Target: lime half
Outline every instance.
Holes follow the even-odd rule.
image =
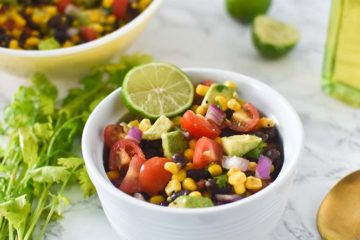
[[[143,117],[155,119],[163,115],[169,117],[177,115],[183,112],[191,106],[194,96],[194,87],[188,76],[183,73],[180,69],[173,65],[165,63],[151,63],[139,66],[129,71],[125,77],[122,87],[122,99],[130,111]]]
[[[260,14],[265,14],[269,8],[271,4],[271,0],[226,0],[225,2],[227,11],[232,17],[245,23],[251,22],[254,18],[256,16]]]
[[[278,58],[288,53],[297,43],[299,39],[299,34],[296,28],[290,25],[281,22],[266,16],[261,15],[255,18],[253,24],[253,30],[252,34],[253,38],[253,42],[256,47],[260,53],[264,56],[268,58]]]

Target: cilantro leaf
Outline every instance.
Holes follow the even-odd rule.
[[[29,128],[22,128],[20,129],[19,130],[19,135],[20,147],[21,151],[24,161],[27,165],[31,167],[32,166],[37,162],[38,158],[38,145],[34,135],[31,129]]]
[[[23,224],[26,218],[26,217],[30,210],[30,205],[28,201],[26,199],[26,195],[23,195],[16,198],[8,200],[8,201],[0,203],[0,216],[1,216],[7,219],[12,226],[17,229]]]
[[[219,188],[223,188],[227,186],[228,184],[228,176],[225,174],[215,177],[216,183]]]
[[[58,160],[58,164],[67,168],[68,169],[75,169],[84,164],[84,160],[81,158],[74,157],[70,157],[68,158],[59,158]]]
[[[88,197],[95,193],[96,193],[95,187],[93,185],[90,179],[86,170],[85,165],[78,173],[78,180],[80,184],[82,190],[85,197]]]
[[[65,167],[59,166],[46,166],[38,168],[29,171],[29,174],[32,180],[36,182],[43,183],[52,183],[56,182],[56,183],[67,180],[66,179],[70,173]]]
[[[265,146],[266,148],[266,143],[264,142],[260,142],[257,147],[250,151],[251,152],[246,153],[244,157],[247,158],[253,158],[258,159],[264,150]]]
[[[37,139],[48,140],[49,140],[53,134],[54,133],[52,124],[50,123],[52,122],[48,122],[46,123],[35,123],[33,127],[35,135],[39,138]]]

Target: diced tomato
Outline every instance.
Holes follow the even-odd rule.
[[[203,137],[203,136],[211,138],[215,138],[219,136],[220,134],[220,129],[214,124],[210,122],[204,117],[200,115],[196,115],[193,111],[189,110],[184,113],[184,114],[181,119],[181,127],[187,131],[192,137],[197,138]]]
[[[66,9],[67,6],[71,4],[72,0],[59,0],[57,4],[58,11],[62,13],[64,13]]]
[[[256,127],[260,119],[260,115],[258,111],[253,105],[249,103],[245,103],[242,107],[245,112],[249,115],[250,119],[251,120],[248,120],[240,122],[234,119],[230,120],[232,121],[227,120],[226,123],[227,126],[231,129],[238,132],[243,133],[247,133],[253,131]]]
[[[132,194],[137,192],[141,192],[142,190],[139,180],[139,176],[140,170],[145,160],[144,158],[136,155],[134,155],[131,160],[129,166],[128,170],[125,176],[125,177],[121,183],[119,189],[129,194]]]
[[[121,139],[116,142],[112,147],[110,153],[108,167],[109,165],[109,170],[120,170],[123,166],[128,166],[131,160],[134,156],[137,156],[141,158],[145,158],[145,157],[141,149],[138,144],[132,141],[124,139]]]
[[[170,161],[169,159],[160,157],[153,157],[145,162],[142,167],[140,171],[140,177],[139,175],[140,184],[143,190],[152,196],[157,194],[164,189],[168,182],[170,181],[171,177],[171,173],[164,169],[164,167],[165,163]]]
[[[129,0],[114,0],[113,3],[113,12],[117,19],[125,19],[127,11],[128,1]]]
[[[97,39],[99,36],[98,32],[97,32],[93,29],[89,27],[81,27],[80,30],[80,36],[86,41],[91,41]]]
[[[121,139],[124,139],[126,135],[125,131],[124,133],[124,129],[121,125],[117,124],[110,124],[105,127],[104,134],[104,140],[107,147],[111,148],[114,144],[116,142]]]
[[[206,137],[202,137],[196,142],[193,159],[193,168],[198,169],[207,167],[210,163],[219,162],[220,162],[223,156],[223,153],[221,145],[215,141],[211,139]]]

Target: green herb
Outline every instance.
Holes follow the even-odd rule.
[[[227,88],[225,85],[221,84],[220,83],[217,87],[216,85],[216,90],[221,93],[223,90]]]
[[[245,157],[248,158],[253,158],[258,159],[264,150],[265,146],[266,148],[266,143],[264,142],[260,142],[256,148],[255,148],[249,152],[245,154]]]
[[[62,208],[70,203],[63,194],[69,185],[77,182],[83,191],[85,197],[95,194],[95,189],[90,180],[82,159],[78,157],[79,151],[78,141],[80,137],[85,123],[90,113],[103,98],[120,86],[125,75],[133,66],[151,61],[150,57],[146,55],[135,54],[121,58],[119,63],[102,66],[95,69],[88,75],[81,80],[78,87],[71,89],[61,102],[58,98],[58,89],[43,74],[34,74],[31,86],[21,86],[13,96],[11,104],[4,110],[4,118],[0,123],[0,134],[8,141],[3,150],[0,146],[0,240],[17,240],[42,239],[50,221],[61,218]]]
[[[228,176],[225,174],[215,177],[216,183],[219,188],[223,188],[227,186],[228,184]]]

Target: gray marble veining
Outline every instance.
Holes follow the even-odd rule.
[[[195,1],[167,0],[148,28],[133,45],[129,52],[138,51],[152,54],[159,60],[171,62],[182,67],[212,67],[236,71],[256,78],[272,86],[289,100],[301,117],[305,128],[305,146],[287,207],[282,219],[268,240],[307,240],[320,239],[316,229],[316,215],[319,204],[334,183],[347,174],[360,168],[360,111],[349,107],[327,96],[320,90],[322,61],[325,42],[330,0],[274,0],[269,14],[297,26],[301,33],[301,41],[290,55],[277,61],[264,60],[257,54],[252,44],[249,26],[242,25],[229,18],[225,11],[222,0],[199,0]],[[75,188],[69,192],[74,204],[66,210],[62,220],[51,224],[46,236],[46,240],[63,239],[102,239],[113,240],[118,239],[106,219],[96,196],[84,201]],[[10,100],[11,95],[20,84],[27,84],[25,80],[0,72],[0,107],[3,108]],[[58,82],[62,90],[70,82]]]

